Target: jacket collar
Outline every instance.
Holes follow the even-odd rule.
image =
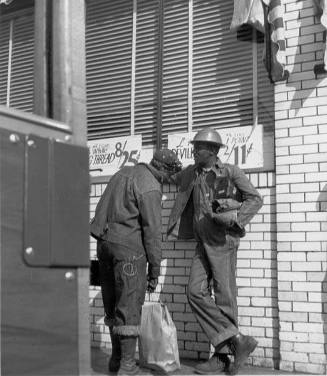
[[[138,164],[145,166],[148,170],[149,169],[153,176],[157,179],[160,184],[167,183],[168,183],[168,181],[167,174],[164,172],[158,170],[150,164],[144,163],[143,164],[142,162]]]

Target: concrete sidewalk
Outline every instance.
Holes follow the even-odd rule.
[[[91,366],[92,376],[101,376],[108,375],[107,366],[110,353],[108,349],[103,348],[99,348],[91,347]],[[309,375],[305,374],[293,373],[282,371],[259,367],[245,366],[241,371],[240,369],[239,375],[291,375],[289,376],[298,375]],[[192,359],[181,359],[181,369],[168,375],[196,375],[194,372],[194,367],[197,363],[197,361]],[[150,370],[145,368],[141,368],[141,374],[149,376],[152,375],[159,375],[159,373]]]

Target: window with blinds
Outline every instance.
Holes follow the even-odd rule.
[[[262,62],[263,43],[252,42],[258,36],[249,29],[235,34],[229,30],[233,9],[233,1],[205,0],[86,0],[86,58],[88,135],[90,139],[121,136],[142,133],[143,145],[154,145],[159,139],[165,145],[168,134],[197,130],[206,126],[221,127],[246,126],[258,123],[263,124],[265,133],[264,144],[265,153],[273,160],[274,140],[273,132],[274,122],[274,106],[273,87]],[[33,7],[21,11],[9,12],[1,17],[0,50],[0,103],[28,111],[33,111],[33,56],[34,20]]]
[[[34,18],[33,9],[32,9],[1,16],[0,31],[0,104],[29,112],[33,112],[33,89],[34,41]]]
[[[162,143],[166,142],[168,133],[177,133],[200,129],[206,126],[220,127],[251,126],[260,123],[264,125],[266,150],[273,151],[273,134],[274,116],[273,86],[270,82],[262,62],[263,43],[256,43],[257,34],[249,29],[236,33],[229,32],[233,11],[233,2],[217,0],[109,0],[88,0],[86,33],[88,116],[89,138],[111,137],[129,134],[142,134],[143,144],[155,144],[159,131]]]

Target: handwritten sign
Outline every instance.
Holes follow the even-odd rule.
[[[136,136],[130,136],[113,138],[109,138],[98,140],[92,140],[88,142],[89,154],[89,167],[92,175],[112,175],[125,166],[135,165],[139,160],[142,147],[142,138],[141,134]]]
[[[263,136],[262,125],[257,125],[256,127],[248,126],[244,127],[222,128],[217,129],[222,138],[222,140],[226,147],[221,149],[219,153],[219,157],[222,162],[234,164],[245,169],[263,167]],[[168,134],[168,148],[172,149],[176,152],[184,167],[194,163],[193,156],[193,146],[190,142],[195,136],[196,132],[188,132],[190,133]]]

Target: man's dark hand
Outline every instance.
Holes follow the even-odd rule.
[[[220,225],[226,228],[230,228],[234,223],[237,217],[236,211],[232,211],[232,210],[227,212],[221,213],[213,213],[213,217],[215,222]]]
[[[154,278],[148,277],[148,281],[147,290],[148,292],[153,293],[155,290],[158,283],[158,278]]]

